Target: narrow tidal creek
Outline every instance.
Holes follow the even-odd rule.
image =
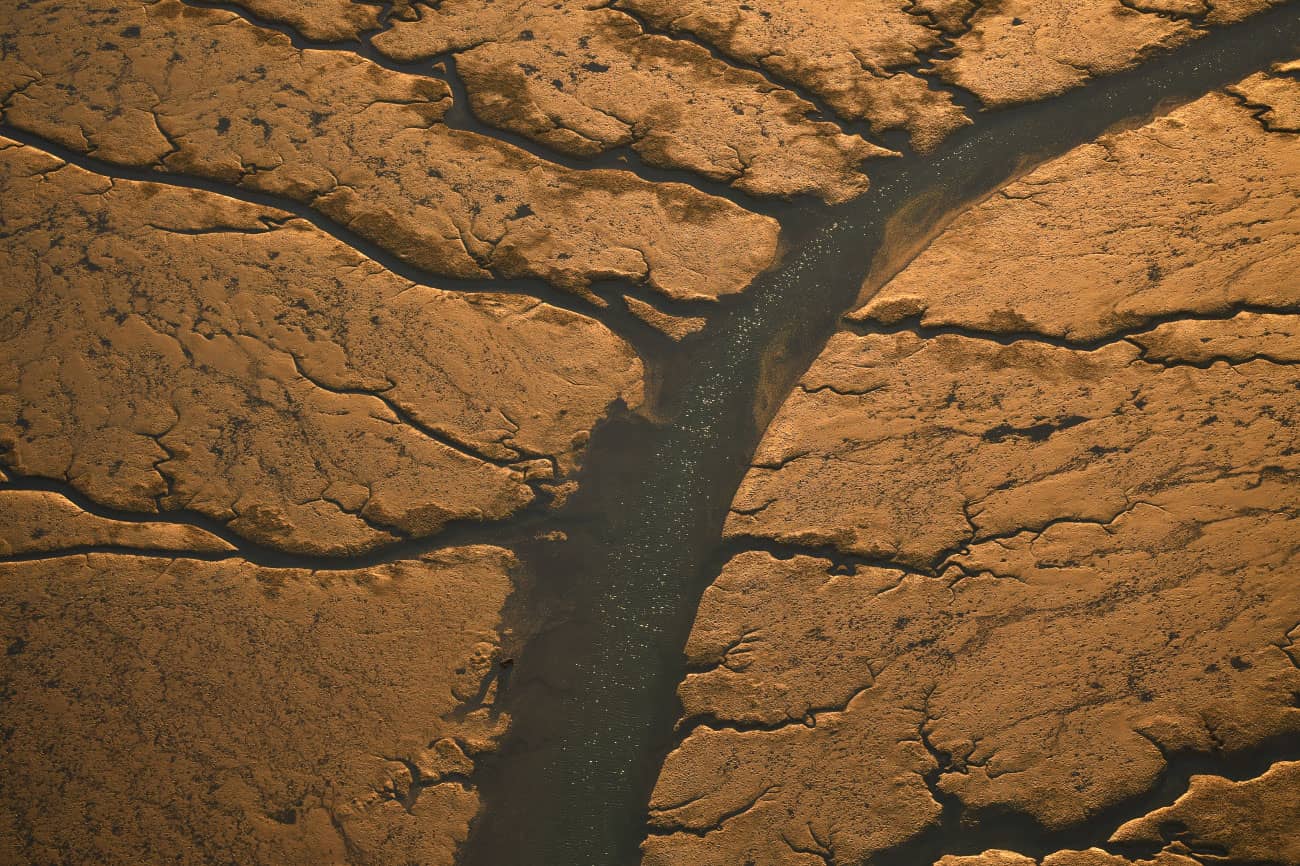
[[[725,307],[702,336],[646,357],[657,423],[624,412],[598,427],[591,440],[578,493],[550,525],[567,539],[529,541],[520,548],[526,582],[507,612],[516,637],[506,642],[513,661],[502,680],[498,706],[514,718],[508,739],[477,774],[484,805],[465,850],[467,866],[635,866],[645,831],[646,804],[662,759],[678,738],[676,688],[685,673],[682,651],[701,594],[733,551],[720,540],[726,511],[768,420],[854,303],[869,272],[875,282],[905,262],[906,253],[947,218],[991,192],[1019,171],[1088,141],[1119,123],[1139,121],[1300,53],[1300,7],[1291,4],[1215,33],[1174,52],[1045,102],[974,115],[975,122],[929,156],[909,155],[873,166],[871,191],[839,209],[792,204],[778,210],[788,251],[780,267],[760,277],[740,300]],[[1004,828],[985,828],[971,844],[998,841],[1009,847],[1026,831],[1010,819]]]

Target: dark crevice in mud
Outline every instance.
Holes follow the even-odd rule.
[[[919,19],[935,33],[938,43],[933,49],[918,53],[918,62],[906,68],[925,80],[931,89],[946,93],[965,114],[977,123],[985,109],[984,104],[973,92],[943,78],[935,64],[953,58],[960,50],[956,41],[971,31],[973,19],[983,6],[983,0],[974,1],[962,18],[958,27],[952,31],[942,28],[931,14],[915,9],[915,0],[909,0],[909,6],[903,10]]]
[[[462,773],[444,773],[434,777],[426,776],[411,759],[402,756],[382,755],[381,759],[400,765],[406,770],[409,780],[404,789],[399,785],[382,790],[381,795],[398,803],[407,814],[414,814],[414,807],[424,791],[442,785],[453,785],[467,791],[472,790],[472,776]]]
[[[1153,857],[1161,846],[1157,844],[1109,842],[1110,837],[1120,825],[1168,805],[1187,792],[1192,775],[1217,775],[1239,782],[1260,776],[1278,761],[1300,760],[1300,734],[1272,738],[1248,749],[1219,753],[1185,752],[1166,754],[1167,765],[1154,785],[1144,793],[1108,807],[1082,823],[1063,829],[1047,829],[1030,815],[1002,810],[967,810],[956,796],[942,792],[937,783],[944,773],[954,771],[950,756],[926,744],[939,766],[926,776],[933,795],[942,808],[939,825],[918,835],[913,840],[873,858],[870,866],[914,866],[933,863],[946,854],[973,855],[991,849],[1008,850],[1037,859],[1060,850],[1081,850],[1094,847],[1133,859]],[[1239,861],[1215,861],[1245,866]]]
[[[1245,108],[1251,111],[1253,117],[1265,131],[1281,134],[1293,133],[1297,130],[1284,125],[1275,127],[1266,119],[1266,115],[1276,111],[1278,107],[1269,103],[1253,101],[1246,93],[1231,88],[1228,92],[1231,97],[1235,99]],[[1293,70],[1288,72],[1272,71],[1272,77],[1280,78],[1285,77],[1300,81],[1300,70]]]
[[[645,357],[658,386],[655,419],[616,413],[591,439],[579,490],[552,524],[568,537],[564,543],[526,543],[515,548],[530,576],[508,610],[514,673],[498,701],[513,723],[500,751],[482,759],[475,777],[484,804],[461,855],[465,866],[633,866],[646,833],[646,804],[681,711],[675,692],[687,666],[682,653],[700,596],[721,566],[723,521],[767,421],[861,294],[862,281],[956,210],[987,195],[1026,166],[1087,142],[1114,125],[1146,118],[1172,103],[1186,102],[1296,53],[1300,41],[1300,17],[1293,6],[1267,12],[1152,60],[1140,68],[1101,79],[1050,101],[983,113],[927,158],[878,162],[870,192],[846,206],[828,209],[792,204],[783,221],[788,252],[779,268],[758,278],[740,302],[720,310],[705,338]],[[909,217],[901,236],[896,214]]]
[[[711,823],[705,826],[695,826],[683,824],[676,824],[650,827],[648,833],[653,834],[686,833],[692,835],[703,837],[717,831],[723,830],[729,822],[749,812],[762,803],[778,786],[769,785],[744,802],[728,810],[719,816]]]
[[[522,134],[481,121],[473,110],[473,102],[457,68],[455,55],[443,55],[436,59],[442,73],[436,76],[452,87],[453,104],[443,120],[449,127],[494,138],[527,152],[537,158],[577,171],[587,171],[599,169],[629,172],[650,183],[672,183],[688,186],[704,194],[729,201],[749,211],[778,218],[788,207],[783,199],[758,197],[720,181],[711,180],[685,169],[664,168],[647,163],[633,147],[625,145],[608,149],[592,156],[574,156],[537,142]]]
[[[191,509],[173,509],[160,512],[134,511],[101,504],[65,481],[16,474],[10,467],[4,467],[9,479],[0,483],[0,494],[14,490],[50,492],[59,495],[82,511],[94,516],[128,523],[190,526],[205,531],[232,546],[235,550],[211,552],[141,548],[119,545],[84,545],[53,551],[22,553],[0,556],[0,563],[48,559],[80,553],[99,553],[213,560],[240,559],[263,567],[325,571],[352,570],[414,559],[446,549],[477,544],[521,544],[536,538],[550,518],[549,497],[542,496],[506,520],[494,523],[461,520],[451,521],[435,534],[423,537],[406,537],[365,552],[335,556],[286,551],[251,541],[235,533],[222,521]]]
[[[354,55],[396,72],[431,77],[429,62],[406,62],[396,61],[374,48],[371,42],[373,36],[384,31],[385,27],[359,32],[357,38],[328,41],[312,39],[302,34],[292,25],[262,16],[238,4],[213,0],[178,0],[182,5],[194,8],[228,12],[257,27],[274,31],[286,37],[295,48],[302,50],[337,51]]]
[[[647,165],[631,147],[612,148],[593,157],[574,156],[539,143],[519,133],[482,121],[475,113],[465,85],[456,68],[456,51],[412,61],[399,61],[376,49],[370,40],[386,28],[363,32],[355,39],[324,41],[307,38],[291,25],[260,16],[238,5],[217,0],[178,0],[186,6],[230,12],[254,26],[284,35],[297,50],[336,51],[353,55],[395,72],[440,80],[450,88],[452,104],[441,120],[447,127],[497,140],[526,152],[539,159],[579,171],[602,169],[626,171],[652,183],[676,183],[690,186],[705,194],[726,199],[751,211],[773,216],[782,206],[779,200],[761,198],[685,170]]]
[[[414,284],[441,290],[467,293],[524,295],[597,320],[626,340],[641,354],[658,349],[668,338],[630,313],[621,297],[625,294],[640,298],[661,310],[679,315],[701,315],[699,305],[667,298],[640,285],[617,280],[594,281],[590,290],[605,303],[605,307],[558,289],[540,278],[487,277],[482,279],[442,276],[406,261],[371,240],[302,203],[277,195],[193,175],[179,174],[112,163],[85,154],[4,122],[0,122],[0,136],[45,152],[69,164],[107,178],[152,183],[207,192],[251,204],[287,212]],[[690,313],[677,313],[678,309],[689,309]]]
[[[953,336],[1010,346],[1019,342],[1029,342],[1077,351],[1095,351],[1116,343],[1127,342],[1147,334],[1166,324],[1189,322],[1228,322],[1242,313],[1276,315],[1300,315],[1300,305],[1290,304],[1275,305],[1247,304],[1227,304],[1220,311],[1208,312],[1183,311],[1144,317],[1137,323],[1113,331],[1101,337],[1085,339],[1076,339],[1029,330],[1013,331],[990,331],[959,325],[923,325],[914,317],[885,325],[872,320],[845,319],[844,329],[863,336],[878,335],[912,334],[924,339],[932,339],[943,336]]]
[[[1197,30],[1204,31],[1208,28],[1207,20],[1210,13],[1210,8],[1208,3],[1201,12],[1186,12],[1175,10],[1144,9],[1138,6],[1135,0],[1119,0],[1120,5],[1139,14],[1160,18],[1172,21],[1179,21],[1187,23]]]
[[[370,398],[382,403],[396,419],[396,424],[407,427],[434,442],[469,459],[506,469],[519,468],[519,464],[538,459],[547,460],[554,471],[557,462],[553,455],[530,452],[526,453],[517,446],[505,444],[508,440],[497,443],[514,452],[513,456],[506,458],[493,457],[485,453],[481,446],[459,438],[451,431],[442,429],[435,423],[422,421],[403,405],[399,399],[390,396],[385,392],[395,386],[390,385],[388,389],[375,389],[344,387],[333,387],[308,372],[304,367],[303,359],[289,351],[289,358],[299,376],[316,388],[334,395]],[[528,481],[529,486],[537,493],[536,481]]]
[[[787,718],[772,722],[721,717],[711,712],[702,712],[681,718],[676,727],[676,746],[700,729],[718,732],[771,733],[798,727],[813,728],[817,726],[816,717],[820,715],[845,712],[854,699],[872,687],[874,680],[874,673],[871,682],[856,690],[844,701],[833,704],[809,706],[802,717]],[[704,672],[723,665],[722,661],[708,668],[692,667],[687,673]]]
[[[850,116],[838,111],[810,87],[778,71],[736,55],[686,29],[670,26],[666,28],[654,25],[641,14],[614,0],[605,7],[628,16],[647,34],[659,36],[699,47],[716,59],[730,66],[756,73],[772,87],[787,90],[810,105],[812,109],[804,115],[809,120],[834,124],[845,135],[855,136],[873,144],[906,154],[915,153],[911,133],[904,123],[880,128],[867,118]],[[940,43],[934,49],[916,52],[916,61],[880,69],[878,75],[889,77],[900,74],[916,75],[930,90],[947,93],[970,117],[983,106],[974,95],[933,75],[933,62],[953,47],[953,40],[937,28],[928,15],[916,13],[918,20],[933,31]],[[863,167],[870,175],[871,163]]]
[[[1181,368],[1208,369],[1221,362],[1233,367],[1256,362],[1266,363],[1278,366],[1296,366],[1300,364],[1296,359],[1281,357],[1265,352],[1257,352],[1246,356],[1214,355],[1201,360],[1192,361],[1184,359],[1151,357],[1145,349],[1139,354],[1137,361],[1168,369]]]
[[[748,552],[761,552],[781,561],[787,561],[799,556],[804,556],[823,560],[826,564],[828,574],[850,574],[862,568],[876,568],[925,577],[938,577],[946,563],[939,559],[935,567],[920,567],[885,556],[866,556],[845,551],[831,543],[814,544],[780,540],[749,535],[740,535],[727,538],[721,545],[715,560],[718,564],[715,574],[729,561],[740,554]]]
[[[834,124],[845,134],[857,136],[881,146],[885,146],[872,131],[869,122],[845,117],[836,112],[823,98],[806,86],[764,66],[728,52],[724,47],[716,45],[688,30],[675,27],[663,28],[653,24],[637,11],[626,7],[617,0],[613,0],[603,8],[622,14],[633,21],[642,32],[649,36],[656,36],[700,48],[714,59],[731,67],[757,74],[772,89],[788,91],[811,106],[811,110],[805,115],[809,120]]]

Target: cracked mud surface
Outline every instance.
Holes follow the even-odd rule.
[[[20,0],[0,10],[0,744],[0,863],[673,866],[1300,866],[1300,591],[1296,589],[1300,304],[1300,14],[1271,0],[867,0],[854,4],[775,0],[308,0]]]
[[[1300,735],[1297,556],[1296,280],[1300,141],[1277,130],[1268,113],[1300,98],[1300,84],[1280,69],[1230,89],[1252,97],[1212,94],[1142,127],[1102,138],[1031,171],[959,217],[834,335],[775,416],[735,499],[724,531],[743,547],[704,595],[687,647],[689,673],[679,688],[684,739],[668,758],[652,798],[647,864],[869,863],[940,829],[945,809],[959,809],[969,823],[1022,814],[1050,834],[1110,813],[1156,786],[1172,754],[1235,754]],[[1169,856],[1221,852],[1233,862],[1295,863],[1295,793],[1267,775],[1256,784],[1194,779],[1186,798],[1121,827],[1113,841],[1163,843],[1171,822],[1185,828],[1169,840]],[[1100,852],[1050,856],[1043,863],[1129,862]],[[1036,863],[1020,855],[989,854],[960,864]]]
[[[1300,863],[1300,837],[1294,832],[1300,817],[1300,804],[1294,795],[1300,778],[1300,763],[1283,760],[1272,765],[1260,776],[1237,782],[1215,775],[1192,776],[1187,793],[1170,805],[1126,823],[1113,834],[1110,841],[1148,847],[1152,854],[1127,857],[1096,848],[1063,850],[1035,859],[1011,851],[995,849],[969,856],[944,856],[935,866],[1197,866],[1204,862]]]
[[[1275,117],[1300,107],[1300,84],[1282,73],[1256,76],[1136,130],[1106,136],[1025,175],[961,216],[907,268],[850,317],[859,322],[891,325],[913,319],[928,327],[954,326],[1002,335],[1032,333],[1082,344],[1105,340],[1167,317],[1224,316],[1242,308],[1285,309],[1300,303],[1300,289],[1295,280],[1300,216],[1294,194],[1296,156],[1292,139],[1278,138]],[[1250,119],[1255,100],[1269,99],[1257,123]],[[1151,196],[1160,196],[1160,210],[1151,209]]]
[[[505,722],[478,693],[497,638],[498,614],[509,587],[510,555],[495,547],[448,549],[426,560],[398,562],[377,569],[325,573],[263,569],[243,563],[110,555],[69,556],[0,569],[9,668],[4,706],[4,849],[9,862],[451,863],[478,805],[473,783],[475,755],[492,747]]]
[[[523,296],[455,294],[409,283],[291,216],[202,192],[103,178],[12,142],[0,140],[0,187],[13,205],[6,217],[6,384],[3,396],[8,465],[19,474],[64,480],[100,503],[134,511],[192,510],[224,522],[241,537],[287,550],[316,553],[354,553],[407,536],[428,536],[455,519],[500,520],[534,500],[529,483],[557,482],[574,470],[587,431],[615,399],[639,403],[641,364],[629,347],[597,322]]]
[[[395,72],[344,51],[299,51],[287,38],[223,12],[160,0],[142,5],[31,3],[14,22],[0,80],[5,122],[110,162],[196,176],[280,195],[310,208],[423,269],[458,277],[538,277],[579,292],[595,279],[614,277],[640,280],[673,297],[710,297],[739,290],[773,258],[774,223],[681,185],[651,185],[627,173],[574,172],[489,137],[449,127],[442,120],[452,101],[449,86],[438,78]],[[728,243],[735,234],[752,239],[745,246]]]

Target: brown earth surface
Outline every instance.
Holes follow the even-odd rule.
[[[452,102],[449,87],[439,79],[395,72],[346,51],[298,50],[282,34],[250,25],[231,13],[164,0],[124,6],[93,0],[74,6],[53,0],[0,9],[0,25],[7,47],[0,62],[0,102],[7,123],[107,161],[204,177],[298,201],[423,269],[460,277],[540,277],[566,289],[584,292],[592,280],[614,277],[636,280],[675,298],[707,298],[738,292],[774,258],[776,223],[682,184],[651,184],[625,171],[572,171],[490,137],[449,127],[442,122]]]
[[[683,168],[756,195],[812,194],[832,203],[847,200],[868,189],[861,162],[891,153],[827,122],[808,119],[813,105],[753,72],[717,60],[703,47],[646,32],[637,19],[619,7],[585,0],[538,3],[527,0],[445,0],[413,21],[398,21],[373,40],[377,49],[403,62],[454,54],[476,115],[492,125],[515,131],[563,152],[588,156],[627,145],[652,165]]]
[[[382,28],[385,13],[392,14],[397,10],[389,10],[377,3],[359,3],[347,0],[243,0],[238,6],[266,20],[286,23],[310,39],[327,42],[357,39],[361,35]]]
[[[1275,5],[1275,0],[681,0],[131,0],[21,0],[0,7],[0,643],[0,864],[261,864],[431,866],[491,862],[485,823],[523,747],[525,775],[567,731],[515,728],[501,701],[518,653],[587,639],[546,605],[605,616],[608,600],[547,597],[598,580],[532,572],[539,546],[615,545],[601,521],[647,492],[586,469],[651,459],[656,438],[685,367],[761,334],[745,291],[844,204],[871,194],[870,174],[888,160],[920,160],[987,112],[1065,93]],[[956,836],[1013,813],[1051,835],[1087,826],[1095,844],[916,859],[939,866],[1297,866],[1297,766],[1268,751],[1300,736],[1300,438],[1300,243],[1300,62],[1287,62],[1034,168],[911,241],[934,237],[892,275],[877,273],[768,427],[726,518],[722,572],[704,594],[688,643],[680,725],[651,800],[645,866],[863,866],[913,849],[981,851]],[[1163,773],[1182,757],[1226,762],[1247,752],[1276,762],[1258,777],[1194,775],[1177,798],[1148,802]],[[565,510],[580,482],[598,501]],[[538,821],[506,811],[524,840]],[[648,757],[624,747],[622,773]]]
[[[1135,67],[1140,61],[1277,4],[1282,0],[1001,0],[872,0],[863,4],[801,0],[612,0],[565,0],[555,3],[485,0],[446,0],[431,7],[402,7],[383,25],[345,3],[327,4],[308,22],[300,4],[278,0],[238,0],[238,5],[320,40],[344,40],[376,31],[371,44],[398,61],[454,57],[477,116],[493,126],[514,131],[564,152],[585,156],[628,145],[651,164],[684,168],[759,195],[815,194],[828,201],[841,201],[867,189],[858,163],[884,153],[860,138],[803,116],[817,101],[842,120],[866,122],[870,135],[905,129],[914,147],[924,153],[971,119],[945,87],[954,84],[992,108],[1052,97],[1098,77]],[[630,103],[620,95],[633,91],[642,97]]]
[[[934,66],[944,80],[974,92],[987,107],[999,107],[1046,98],[1080,86],[1092,78],[1136,67],[1144,58],[1202,36],[1207,28],[1231,23],[1279,4],[1286,0],[1058,0],[1000,0],[996,2],[946,2],[939,14],[953,36],[953,57],[937,61]],[[964,7],[966,14],[959,24],[955,19]]]
[[[1004,0],[993,3],[979,3],[964,23],[964,30],[954,35],[955,55],[934,64],[944,79],[975,93],[985,105],[997,107],[1051,97],[1083,84],[1091,78],[1130,68],[1150,54],[1176,46],[1198,35],[1193,21],[1141,11],[1142,2],[1127,4],[1114,0]]]
[[[1300,860],[1300,762],[1278,762],[1259,778],[1236,782],[1218,776],[1198,776],[1191,779],[1188,792],[1171,805],[1125,824],[1112,837],[1116,841],[1162,843],[1173,853],[1202,854],[1225,859],[1253,862],[1273,862],[1295,866]]]
[[[64,480],[103,504],[138,511],[190,509],[222,521],[241,536],[289,550],[319,553],[357,552],[406,536],[435,533],[450,520],[498,520],[533,501],[533,485],[562,479],[575,469],[588,431],[614,400],[639,403],[642,365],[629,347],[596,321],[519,295],[447,293],[400,278],[292,215],[199,191],[105,178],[67,164],[43,152],[0,140],[0,188],[11,205],[4,215],[4,384],[0,386],[0,428],[4,463],[21,474]]]
[[[616,6],[634,13],[660,31],[688,33],[716,47],[728,57],[761,68],[818,96],[841,118],[867,121],[875,135],[891,129],[906,129],[918,150],[929,150],[953,130],[971,122],[949,94],[915,73],[923,55],[943,46],[942,35],[926,17],[909,11],[907,3],[887,0],[851,4],[818,2],[811,0],[767,0],[739,4],[725,0],[621,0]]]
[[[7,489],[0,482],[0,557],[21,554],[32,554],[92,547],[126,547],[144,550],[164,550],[213,553],[235,551],[234,545],[197,527],[167,522],[138,522],[104,517],[86,512],[64,497],[54,492],[37,490]]]
[[[1300,587],[1296,586],[1300,495],[1296,288],[1300,142],[1232,95],[1213,94],[1141,128],[1105,137],[1042,166],[959,217],[836,333],[777,414],[733,503],[725,533],[741,548],[704,595],[687,648],[681,744],[669,755],[655,790],[644,862],[654,866],[860,864],[938,831],[943,802],[953,800],[971,822],[1019,813],[1049,831],[1081,825],[1143,795],[1159,781],[1171,754],[1233,755],[1300,733]],[[1184,848],[1172,847],[1155,862],[1171,866],[1195,852],[1239,847],[1235,862],[1290,863],[1275,838],[1294,835],[1294,799],[1268,776],[1240,787],[1198,779],[1180,803],[1127,825],[1115,839],[1160,841],[1166,821],[1188,826]],[[1282,105],[1300,86],[1280,73],[1242,84]],[[1129,863],[1099,850],[1052,855],[1051,866]],[[943,866],[1028,866],[1036,861],[1004,851]],[[1251,831],[1232,822],[1265,800],[1276,813]]]
[[[1147,844],[1161,849],[1149,857],[1137,856],[1130,858],[1095,848],[1083,850],[1064,850],[1036,859],[1005,850],[990,850],[979,855],[942,857],[934,866],[1200,866],[1205,862],[1244,862],[1289,865],[1300,863],[1300,798],[1295,797],[1300,781],[1300,763],[1279,761],[1259,777],[1236,782],[1217,776],[1194,776],[1188,792],[1171,805],[1127,823],[1114,834],[1112,841]]]
[[[1076,350],[1024,340],[1007,345],[948,334],[927,340],[911,334],[862,336],[838,334],[782,408],[736,498],[727,523],[727,534],[809,546],[829,545],[842,552],[923,569],[939,567],[950,554],[966,544],[1042,528],[1059,519],[1108,522],[1140,502],[1179,498],[1187,486],[1207,483],[1219,475],[1300,468],[1290,450],[1295,443],[1294,369],[1247,354],[1244,361],[1199,367],[1180,358],[1144,359],[1138,347],[1124,340],[1092,350]],[[874,421],[864,430],[863,418],[869,410]]]
[[[628,295],[624,300],[630,313],[677,342],[707,327],[708,320],[703,317],[686,317],[670,315],[658,310],[653,305]]]
[[[1096,848],[1079,850],[1064,850],[1050,854],[1040,860],[1002,849],[993,849],[977,855],[948,855],[936,862],[935,866],[1201,866],[1201,862],[1183,855],[1161,852],[1150,858],[1131,859]]]
[[[0,624],[8,642],[1,704],[0,859],[7,863],[204,864],[216,862],[296,864],[450,864],[478,808],[474,774],[476,757],[493,748],[509,721],[491,709],[499,612],[510,587],[511,556],[499,548],[469,547],[361,571],[320,572],[261,568],[245,563],[112,555],[71,556],[0,567]]]
[[[1300,145],[1295,136],[1269,130],[1269,115],[1253,118],[1261,106],[1227,94],[1212,94],[1139,128],[1106,136],[1030,172],[956,218],[938,238],[851,317],[857,321],[891,324],[915,319],[925,326],[955,326],[999,334],[1033,333],[1085,342],[1107,338],[1170,316],[1225,316],[1241,308],[1292,308],[1300,303],[1300,285],[1293,277],[1300,265],[1300,206],[1294,193],[1300,172]],[[1283,116],[1300,106],[1300,80],[1282,73],[1254,76],[1228,92],[1249,92]]]
[[[756,195],[809,194],[839,202],[867,190],[861,162],[890,153],[832,124],[807,117],[815,106],[765,76],[712,57],[710,49],[657,32],[658,13],[637,4],[565,0],[551,4],[516,0],[450,0],[393,19],[371,42],[378,51],[400,62],[454,57],[476,116],[494,126],[516,132],[564,153],[585,157],[627,146],[651,165],[685,169]],[[306,34],[329,39],[318,25],[302,29],[297,4],[280,0],[242,1],[238,4],[270,19],[292,24]],[[923,82],[889,96],[891,122],[914,110],[907,100],[948,102],[942,94],[926,95]],[[335,29],[355,38],[365,28],[347,25],[355,13],[340,8],[334,15]],[[913,22],[907,36],[931,44],[937,38]],[[807,20],[802,13],[815,8],[795,12],[795,26],[806,29],[835,19]],[[902,12],[882,8],[875,11],[901,22]],[[908,47],[890,45],[883,49],[900,58]],[[880,25],[881,15],[874,15],[861,26]]]

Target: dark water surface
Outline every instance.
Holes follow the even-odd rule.
[[[634,866],[645,831],[645,808],[662,758],[675,743],[676,687],[685,672],[682,651],[699,598],[728,554],[720,539],[724,516],[766,422],[856,299],[865,276],[882,254],[901,246],[897,236],[884,243],[887,220],[907,209],[911,235],[919,238],[943,217],[990,192],[1024,166],[1059,154],[1122,122],[1145,119],[1163,105],[1188,101],[1278,61],[1300,56],[1300,8],[1292,3],[1124,72],[1046,102],[984,114],[930,157],[908,156],[871,165],[872,191],[838,209],[789,204],[779,212],[790,249],[781,267],[760,277],[742,298],[723,310],[703,336],[647,356],[659,424],[625,413],[600,426],[591,439],[580,491],[554,522],[568,541],[527,543],[519,550],[530,579],[513,601],[509,617],[520,634],[498,705],[513,716],[513,726],[501,752],[484,760],[477,779],[485,802],[466,849],[467,866]],[[951,825],[898,856],[898,862],[931,863],[927,857],[947,845],[977,851],[994,843],[1029,851],[1047,842],[1036,829],[1009,818],[957,840]],[[1186,773],[1176,769],[1161,796],[1166,803]]]

